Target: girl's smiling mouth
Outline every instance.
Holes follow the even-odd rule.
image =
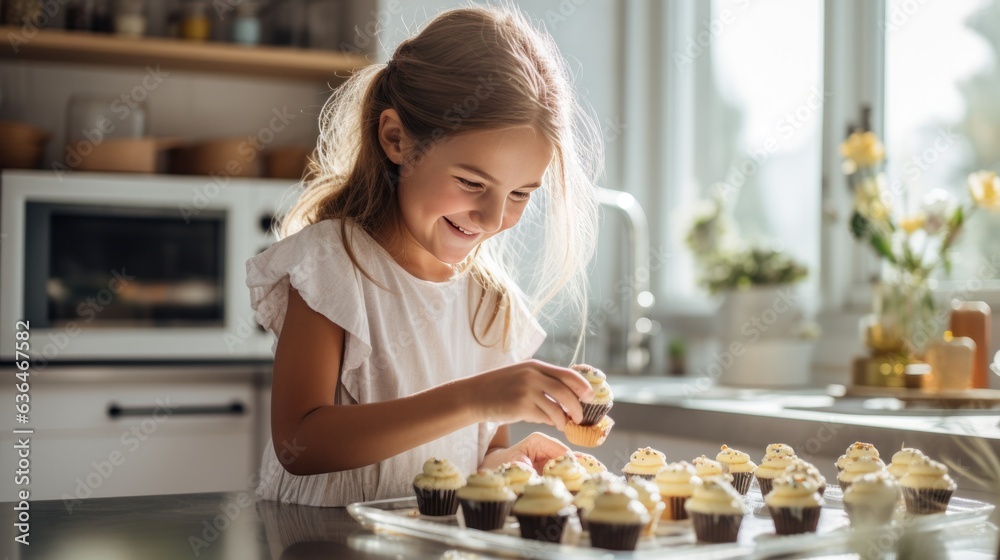
[[[467,230],[456,224],[444,216],[443,218],[452,228],[454,230],[461,233],[465,237],[475,237],[478,233],[471,232]]]

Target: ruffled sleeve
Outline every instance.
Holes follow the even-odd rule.
[[[329,220],[311,225],[284,239],[247,261],[247,285],[250,290],[251,306],[255,312],[256,321],[275,336],[275,347],[285,319],[290,287],[294,287],[308,306],[345,330],[345,341],[342,374],[358,368],[371,354],[372,348],[362,284],[364,276],[351,261],[343,244],[338,222]],[[357,398],[357,393],[348,386],[348,390]],[[349,376],[342,375],[346,383]]]

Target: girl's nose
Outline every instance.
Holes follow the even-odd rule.
[[[505,210],[506,197],[500,198],[492,196],[481,197],[475,210],[472,217],[480,229],[486,233],[496,233],[501,229]]]

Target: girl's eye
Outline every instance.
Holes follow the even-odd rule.
[[[522,192],[514,191],[510,193],[511,200],[520,201],[526,201],[530,198],[531,194],[530,192]]]
[[[456,178],[464,188],[471,190],[478,190],[485,186],[481,183],[470,181],[466,179],[460,177],[456,177]]]

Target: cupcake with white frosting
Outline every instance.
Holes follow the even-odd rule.
[[[844,470],[848,462],[852,459],[860,457],[868,457],[881,458],[877,449],[872,443],[856,442],[847,448],[844,454],[840,456],[836,462],[836,466],[838,470],[838,474]]]
[[[906,474],[909,466],[911,462],[918,457],[924,456],[923,452],[915,448],[908,448],[904,447],[892,455],[891,464],[887,466],[887,471],[898,480],[903,478]]]
[[[636,491],[638,501],[644,506],[649,514],[650,518],[649,522],[643,528],[642,535],[650,536],[654,534],[659,521],[665,508],[665,504],[662,500],[658,487],[654,482],[640,478],[634,478],[627,484]]]
[[[899,481],[902,491],[907,511],[912,514],[928,514],[945,512],[957,485],[948,473],[948,467],[924,455],[913,459],[908,467],[907,474]]]
[[[698,541],[714,543],[731,543],[737,541],[739,529],[744,516],[747,512],[740,496],[728,481],[719,477],[709,477],[695,484],[692,497],[687,500],[684,507],[692,522]]]
[[[516,497],[513,491],[505,484],[504,479],[501,475],[491,470],[481,469],[467,478],[466,485],[458,489],[457,493],[466,528],[488,531],[502,529]]]
[[[846,491],[856,479],[866,474],[882,471],[885,467],[884,463],[877,457],[869,455],[854,457],[845,462],[843,470],[838,475],[838,482],[842,490]]]
[[[584,468],[588,475],[593,475],[602,472],[608,472],[607,467],[592,455],[582,452],[574,451],[573,454],[577,460]]]
[[[720,466],[722,472],[732,476],[732,483],[735,489],[742,495],[746,495],[751,485],[757,465],[752,461],[747,453],[731,448],[726,445],[722,445],[721,450],[717,455],[716,460]]]
[[[713,460],[704,455],[695,458],[692,462],[695,470],[695,474],[702,479],[710,477],[719,477],[732,484],[733,479],[732,475],[724,472],[723,467],[721,463]]]
[[[551,542],[560,542],[567,521],[574,514],[573,497],[560,479],[553,477],[542,477],[528,484],[513,506],[512,513],[518,521],[522,538]]]
[[[580,464],[571,452],[557,458],[551,459],[543,466],[542,476],[554,476],[561,479],[568,490],[574,494],[579,491],[583,482],[589,476],[584,467]]]
[[[792,462],[796,457],[792,447],[782,443],[775,443],[767,446],[765,455],[754,473],[759,485],[762,496],[766,496],[771,490],[774,479],[782,475],[784,471]]]
[[[796,456],[785,470],[783,475],[801,476],[812,479],[817,485],[819,494],[823,497],[826,487],[826,479],[814,465]]]
[[[620,484],[612,484],[605,488],[595,499],[594,507],[588,515],[588,521],[591,545],[596,548],[615,550],[634,550],[639,539],[642,529],[650,522],[648,510],[637,500],[636,490]]]
[[[636,477],[651,481],[659,470],[666,465],[666,459],[663,453],[649,447],[643,447],[631,454],[629,462],[623,467],[622,471],[626,479],[630,481]]]
[[[856,479],[844,493],[843,498],[844,509],[853,527],[868,527],[886,524],[891,520],[900,498],[899,484],[895,478],[885,470],[865,474]]]
[[[605,488],[613,484],[623,484],[624,480],[620,477],[613,475],[608,472],[603,472],[592,475],[583,481],[579,490],[573,497],[573,503],[576,508],[582,531],[588,529],[587,520],[587,514],[593,509],[596,496],[603,492]]]
[[[540,479],[539,475],[532,469],[520,463],[514,462],[509,462],[503,464],[497,468],[497,473],[503,477],[506,484],[517,496],[521,495],[528,484],[536,482]]]
[[[455,515],[459,504],[457,494],[457,490],[466,484],[465,478],[448,459],[429,458],[424,464],[421,472],[413,479],[413,487],[417,500],[418,509],[421,515],[436,516]]]
[[[660,492],[661,498],[666,505],[661,519],[673,521],[687,519],[688,515],[684,507],[685,502],[692,496],[696,485],[701,484],[700,478],[695,475],[694,467],[686,461],[669,463],[658,472],[654,480]]]
[[[592,426],[598,423],[611,409],[613,405],[613,394],[603,371],[586,364],[577,364],[570,367],[581,374],[590,384],[595,396],[588,402],[581,401],[583,412],[583,418],[579,425],[584,426]]]
[[[764,499],[775,525],[776,534],[782,535],[815,532],[818,526],[824,499],[818,494],[818,486],[815,481],[807,477],[792,475],[783,475],[773,480],[773,489]]]

